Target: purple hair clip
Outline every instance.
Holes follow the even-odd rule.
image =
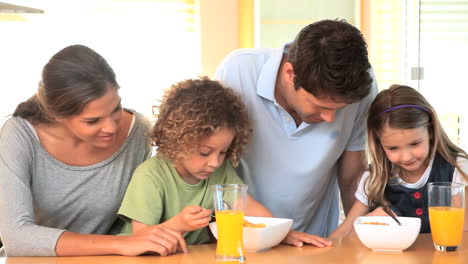
[[[403,105],[400,105],[389,108],[384,110],[375,116],[373,119],[374,120],[380,116],[385,113],[396,109],[408,107],[415,108],[422,110],[428,113],[429,114],[431,113],[430,110],[424,107],[418,105],[414,105],[407,104]]]

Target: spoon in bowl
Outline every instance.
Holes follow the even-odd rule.
[[[402,225],[400,221],[399,221],[394,213],[390,208],[388,205],[381,205],[382,210],[386,213],[401,226]]]

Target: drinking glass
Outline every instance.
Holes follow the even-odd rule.
[[[465,185],[463,184],[448,182],[434,182],[428,184],[429,212],[429,218],[433,242],[436,250],[441,251],[456,251],[461,242],[463,233],[465,200]]]
[[[246,260],[245,251],[243,243],[243,231],[244,213],[248,186],[244,184],[223,184],[221,185],[214,185],[212,186],[214,193],[214,204],[217,227],[217,236],[216,259],[218,261],[232,261],[243,262]]]

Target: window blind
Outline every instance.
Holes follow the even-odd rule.
[[[468,77],[466,73],[466,62],[468,58],[468,0],[444,1],[420,0],[420,63],[424,70],[424,79],[421,83],[420,90],[437,110],[446,131],[450,138],[464,149],[468,148],[468,112],[465,108],[468,95]]]
[[[369,44],[370,59],[376,74],[380,89],[388,88],[392,83],[406,84],[418,89],[436,109],[446,131],[450,138],[464,149],[468,148],[468,110],[465,102],[468,95],[466,67],[465,63],[468,59],[468,0],[374,0],[361,0],[365,12],[363,16],[363,26],[368,29],[367,40]]]
[[[370,59],[378,81],[379,89],[383,89],[388,88],[391,84],[400,83],[405,83],[407,62],[406,54],[407,42],[407,34],[406,25],[407,21],[406,14],[406,5],[405,1],[397,0],[379,0],[375,1],[369,1],[370,8],[366,9],[370,11],[368,25],[370,30],[368,39]]]

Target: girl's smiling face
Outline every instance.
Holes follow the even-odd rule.
[[[218,168],[223,164],[228,150],[235,136],[235,132],[231,129],[226,128],[222,128],[217,130],[211,135],[200,140],[198,148],[187,158],[180,161],[175,162],[175,168],[184,181],[190,184],[195,184],[206,179]]]
[[[427,167],[429,161],[430,145],[430,135],[426,126],[412,129],[399,129],[390,127],[386,124],[380,134],[379,139],[387,157],[393,164],[402,168],[405,172],[406,176],[414,180],[418,180],[423,174]]]

